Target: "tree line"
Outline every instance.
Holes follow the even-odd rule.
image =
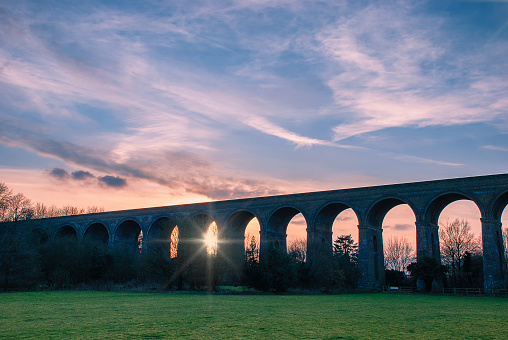
[[[13,222],[22,220],[37,219],[63,216],[67,216],[90,213],[104,212],[104,207],[90,206],[86,208],[80,208],[69,205],[61,207],[60,208],[54,205],[48,206],[43,203],[39,202],[34,203],[22,193],[13,193],[4,182],[0,182],[0,222]]]
[[[439,237],[440,243],[441,264],[432,258],[424,258],[416,262],[413,245],[404,238],[390,237],[385,244],[386,284],[398,286],[414,284],[415,279],[419,279],[425,282],[426,289],[431,290],[433,282],[452,288],[483,288],[483,254],[481,237],[476,237],[471,230],[471,226],[467,219],[456,219],[440,225]],[[502,232],[505,259],[508,263],[508,227],[505,227]]]
[[[340,235],[333,243],[333,248],[331,252],[323,248],[312,261],[308,260],[305,240],[294,240],[288,244],[287,250],[272,243],[267,245],[266,258],[260,258],[259,249],[259,244],[253,235],[246,249],[246,256],[242,276],[242,284],[263,291],[280,293],[292,289],[304,289],[319,290],[325,292],[343,292],[352,291],[357,288],[359,276],[358,263],[358,246],[350,235]]]

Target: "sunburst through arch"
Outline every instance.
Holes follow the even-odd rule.
[[[209,226],[205,235],[204,239],[207,253],[214,256],[217,255],[218,241],[218,230],[217,225],[215,221],[213,221]]]

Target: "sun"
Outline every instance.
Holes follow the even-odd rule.
[[[208,229],[205,235],[204,240],[206,246],[206,250],[208,254],[212,255],[216,255],[217,254],[218,234],[217,226],[215,222],[212,222],[208,228]]]

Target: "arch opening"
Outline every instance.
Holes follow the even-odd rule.
[[[243,262],[244,257],[247,261],[254,262],[259,261],[260,235],[260,224],[258,218],[252,213],[248,211],[237,211],[229,218],[226,224],[227,235],[225,235],[226,241],[230,250],[228,256],[233,257],[240,263],[240,253]]]
[[[101,223],[94,223],[89,226],[85,232],[83,237],[84,241],[93,243],[101,245],[107,246],[109,241],[109,233],[106,227]]]
[[[55,236],[56,241],[57,240],[63,240],[61,239],[70,240],[77,240],[78,236],[77,237],[77,232],[73,227],[69,225],[62,226],[64,227],[59,228]]]
[[[390,209],[385,215],[382,221],[383,237],[383,244],[384,266],[387,274],[386,281],[387,285],[400,286],[405,274],[408,274],[407,270],[407,266],[415,260],[416,256],[416,218],[412,209],[408,204],[399,204]],[[432,240],[432,249],[436,249]],[[433,233],[430,237],[433,238]],[[435,250],[430,251],[435,253]]]
[[[251,260],[257,262],[259,261],[260,239],[261,230],[259,220],[254,216],[248,223],[245,229],[244,234],[244,246],[246,257]]]
[[[297,262],[306,262],[307,258],[307,223],[302,213],[298,213],[290,220],[286,228],[286,249],[287,253],[291,255]]]
[[[332,235],[335,240],[337,236],[350,234],[353,236],[357,237],[358,231],[358,223],[359,225],[358,219],[354,211],[349,208],[338,213],[333,221],[332,228]]]
[[[133,220],[125,220],[117,227],[114,238],[114,242],[116,247],[123,248],[129,251],[134,252],[140,252],[141,250],[143,240],[141,228],[137,222]]]
[[[447,279],[449,287],[467,288],[471,287],[480,288],[484,287],[483,280],[483,264],[481,212],[476,204],[472,201],[464,198],[450,202],[439,211],[438,219],[440,248],[442,263],[448,267]]]
[[[334,243],[338,241],[338,237],[344,238],[349,235],[354,239],[358,240],[358,218],[352,208],[345,204],[341,203],[331,203],[322,208],[316,215],[315,224],[315,234],[314,236],[315,244],[320,245],[319,252],[323,251],[328,252],[334,249]],[[326,247],[326,249],[322,249],[322,247]]]
[[[334,248],[339,246],[340,240],[343,240],[350,236],[354,244],[356,244],[356,253],[357,251],[358,238],[359,234],[358,227],[359,222],[356,213],[350,208],[346,208],[348,209],[342,210],[338,213],[333,221],[332,228],[332,240]],[[358,254],[352,254],[355,259]]]
[[[508,270],[508,192],[506,192],[498,198],[494,206],[494,212],[495,216],[501,222],[501,226],[502,230],[501,233],[502,240],[501,244],[504,250],[504,262],[506,265],[506,270]]]
[[[170,237],[170,258],[175,259],[173,258],[177,258],[178,254],[179,236],[179,230],[178,226],[175,226],[172,231]]]
[[[208,227],[204,239],[206,247],[206,251],[209,255],[216,256],[218,251],[218,229],[217,225],[215,221],[213,221]]]

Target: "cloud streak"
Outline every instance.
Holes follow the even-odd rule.
[[[379,3],[366,8],[354,16],[343,19],[317,35],[322,50],[341,72],[329,79],[329,86],[333,91],[337,106],[357,112],[356,116],[346,118],[344,123],[334,127],[334,140],[339,141],[360,134],[368,133],[390,127],[423,127],[435,125],[459,125],[493,121],[504,114],[508,108],[507,102],[498,94],[508,90],[508,85],[502,80],[506,72],[497,75],[491,74],[489,70],[479,69],[477,65],[483,55],[462,56],[454,55],[453,58],[460,58],[459,69],[453,69],[449,63],[453,47],[439,33],[439,29],[443,24],[442,19],[427,15],[415,16],[409,14],[412,9],[387,5]],[[452,80],[459,73],[466,75],[461,83],[453,84]],[[481,72],[488,76],[487,80],[477,76]],[[436,65],[442,65],[439,71]]]
[[[117,188],[123,188],[127,186],[127,182],[126,179],[120,177],[108,175],[104,176],[97,176],[87,171],[79,170],[71,172],[65,169],[61,168],[54,168],[48,172],[51,177],[60,181],[67,181],[71,179],[80,182],[92,180],[96,180],[96,183],[106,187]]]
[[[4,136],[2,140],[13,145],[24,147],[45,155],[60,159],[72,165],[84,167],[105,173],[113,173],[117,175],[98,176],[84,170],[80,170],[69,173],[66,169],[56,168],[50,171],[51,176],[60,180],[72,179],[77,180],[92,178],[109,187],[121,188],[127,186],[127,178],[142,179],[152,181],[172,189],[176,193],[190,193],[202,195],[214,199],[228,199],[244,197],[272,195],[282,193],[276,186],[266,184],[258,180],[248,179],[235,176],[225,176],[215,175],[215,172],[224,173],[207,160],[189,152],[183,151],[154,151],[149,156],[145,153],[131,156],[126,163],[114,161],[107,150],[99,150],[75,145],[68,142],[60,142],[34,132],[25,130],[11,125],[0,130]],[[151,159],[148,163],[147,158]]]

